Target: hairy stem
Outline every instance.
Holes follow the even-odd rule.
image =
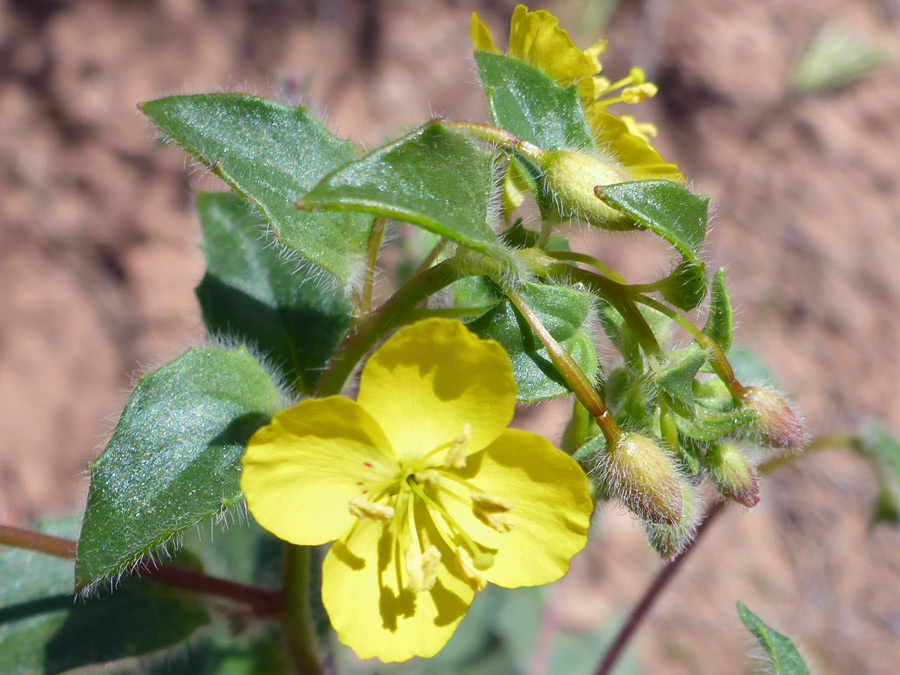
[[[284,560],[284,609],[282,617],[283,634],[296,672],[305,675],[322,675],[324,671],[318,656],[318,648],[311,609],[310,582],[311,550],[307,547],[286,544]]]
[[[521,295],[513,290],[507,290],[506,295],[537,335],[541,342],[547,350],[556,369],[579,400],[595,419],[609,446],[614,448],[622,432],[613,419],[596,389],[568,352],[556,341]]]
[[[161,565],[154,568],[147,568],[143,578],[198,593],[224,598],[250,606],[259,616],[271,616],[281,612],[282,598],[280,593],[210,576],[199,572],[171,565]],[[69,559],[75,559],[77,545],[75,541],[10,526],[0,525],[0,545],[25,549]]]
[[[632,610],[626,622],[620,630],[597,670],[597,675],[608,675],[614,666],[632,637],[672,578],[679,569],[690,552],[696,548],[702,536],[717,517],[722,513],[727,502],[721,499],[713,504],[708,510],[693,539],[679,556],[662,568],[645,591],[638,603]],[[768,475],[806,455],[829,449],[855,447],[860,439],[853,435],[831,435],[817,438],[808,447],[804,453],[778,456],[763,463],[758,467],[759,475]]]
[[[374,222],[367,256],[365,275],[357,306],[357,317],[363,317],[370,311],[372,303],[376,268],[378,255],[383,241],[386,228],[386,220],[382,217],[377,217]]]

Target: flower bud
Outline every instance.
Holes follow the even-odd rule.
[[[665,279],[660,289],[664,298],[671,304],[682,310],[687,311],[697,308],[701,304],[707,293],[708,283],[706,272],[706,263],[688,260],[682,260],[677,266],[671,275]]]
[[[738,448],[730,443],[713,445],[706,453],[704,460],[704,467],[708,476],[717,489],[724,497],[731,499],[748,507],[754,507],[760,500],[757,472]]]
[[[614,446],[608,448],[599,455],[598,471],[601,490],[620,500],[633,512],[645,521],[673,525],[679,523],[682,517],[682,503],[680,477],[670,455],[649,438],[632,432],[623,432]]]
[[[693,539],[696,533],[700,509],[699,500],[695,493],[694,487],[689,480],[683,478],[680,482],[680,491],[682,507],[682,516],[679,522],[673,525],[645,522],[645,529],[649,542],[661,557],[666,560],[671,560],[678,556]]]
[[[809,434],[804,421],[785,397],[771,388],[763,387],[748,387],[742,401],[744,408],[757,412],[759,416],[754,423],[754,430],[764,444],[771,447],[800,450],[809,443]]]
[[[601,228],[611,230],[628,230],[636,228],[630,219],[601,201],[595,194],[594,190],[596,186],[608,185],[627,181],[628,177],[619,172],[614,166],[593,155],[575,151],[547,152],[540,163],[544,173],[545,188],[554,201],[561,220],[577,219]]]

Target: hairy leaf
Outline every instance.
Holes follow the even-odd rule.
[[[742,602],[738,601],[737,606],[739,617],[746,628],[756,637],[766,654],[776,675],[808,675],[809,671],[798,651],[790,639],[766,625],[761,619],[750,611]]]
[[[164,98],[144,103],[140,107],[163,134],[199,160],[257,207],[271,226],[279,242],[332,274],[345,286],[358,280],[366,255],[373,218],[353,213],[313,214],[297,210],[295,204],[329,172],[358,157],[352,144],[331,134],[302,106],[295,108],[257,97],[240,94],[207,94]]]
[[[91,483],[76,563],[76,581],[80,587],[125,571],[140,558],[173,535],[227,509],[243,498],[239,485],[241,455],[251,434],[268,420],[281,405],[280,393],[262,368],[245,349],[232,351],[208,349],[191,351],[157,371],[141,378],[124,410],[108,446],[92,468]]]
[[[264,224],[247,202],[236,195],[224,193],[200,193],[197,200],[203,233],[203,248],[208,270],[197,290],[205,324],[210,334],[227,334],[254,345],[277,369],[287,385],[308,393],[312,390],[322,370],[350,325],[351,309],[348,299],[341,289],[296,273],[296,265],[277,253],[263,238]]]

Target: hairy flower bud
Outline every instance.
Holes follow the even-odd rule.
[[[540,163],[544,173],[545,188],[553,199],[562,220],[576,219],[604,229],[613,230],[624,230],[635,229],[630,219],[602,202],[594,193],[595,186],[608,185],[625,181],[629,179],[611,164],[592,154],[574,151],[547,152]]]
[[[600,453],[597,471],[601,483],[600,488],[621,501],[639,517],[649,522],[673,525],[679,523],[682,517],[682,493],[679,474],[669,454],[649,438],[632,432],[623,432],[615,445]]]
[[[723,443],[713,445],[706,453],[704,460],[704,467],[708,476],[717,489],[724,497],[731,499],[748,507],[754,507],[760,500],[757,472],[738,448],[730,443]]]
[[[754,424],[754,430],[764,444],[772,447],[790,449],[801,449],[809,443],[809,433],[803,420],[788,400],[781,394],[771,388],[763,387],[748,387],[742,401],[744,408],[760,413]]]
[[[682,516],[679,522],[673,525],[645,522],[645,529],[649,542],[661,557],[666,560],[671,560],[678,556],[693,539],[696,533],[700,509],[699,500],[695,493],[694,486],[686,479],[682,479],[680,483],[680,490],[682,506]]]

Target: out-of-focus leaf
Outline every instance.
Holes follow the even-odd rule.
[[[62,673],[76,668],[152,653],[182,642],[211,620],[209,615],[194,597],[173,588],[134,578],[124,580],[113,594],[103,589],[96,597],[76,600],[73,587],[74,563],[70,560],[19,549],[2,549],[0,555],[0,630],[0,671],[6,675],[32,675],[44,673]],[[39,529],[55,536],[72,537],[78,532],[78,518],[71,518],[55,523],[45,524]]]
[[[352,144],[331,134],[302,106],[295,108],[261,98],[239,94],[208,94],[165,98],[144,103],[140,107],[163,134],[199,160],[257,207],[272,227],[279,242],[331,273],[345,286],[357,280],[364,264],[373,222],[370,216],[347,212],[314,214],[297,210],[296,203],[329,172],[358,157]]]
[[[797,59],[790,77],[790,87],[793,94],[798,96],[811,95],[827,90],[836,89],[850,85],[867,77],[878,67],[890,60],[890,55],[885,49],[857,35],[846,27],[832,23],[824,26],[818,31]]]
[[[81,587],[127,570],[134,562],[173,535],[223,511],[243,499],[239,486],[241,456],[249,437],[283,405],[280,393],[263,369],[245,348],[229,351],[214,349],[192,350],[154,373],[142,376],[124,410],[106,450],[93,465],[87,508],[77,552],[76,581]]]
[[[738,614],[745,627],[756,637],[766,654],[775,675],[809,675],[809,671],[801,656],[790,639],[766,625],[761,619],[750,611],[742,602],[738,601],[737,606]]]
[[[247,202],[236,195],[224,193],[200,193],[197,200],[203,233],[203,248],[208,270],[196,292],[203,312],[204,321],[210,334],[226,334],[253,344],[279,371],[286,383],[307,393],[312,390],[322,370],[350,325],[351,307],[344,290],[310,276],[301,276],[296,273],[296,264],[283,258],[263,237],[264,223]]]
[[[894,434],[877,420],[869,419],[864,424],[860,434],[860,441],[855,448],[860,455],[867,459],[876,475],[880,489],[874,505],[872,524],[884,522],[894,525],[900,525],[900,442]]]

